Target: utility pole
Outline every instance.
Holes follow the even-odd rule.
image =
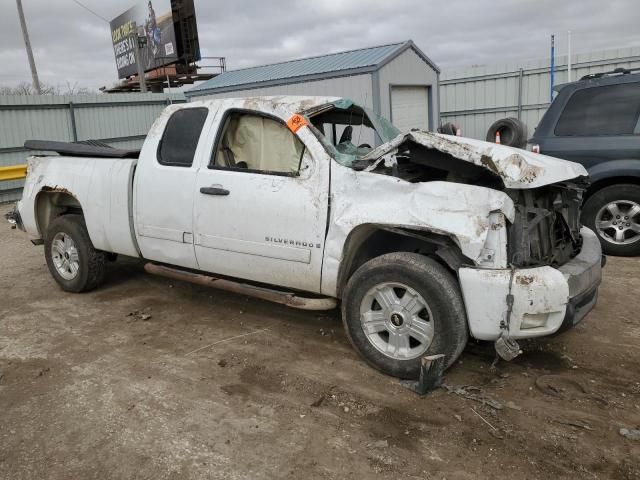
[[[555,65],[555,35],[551,35],[551,39],[550,68],[550,102],[554,101],[553,100],[554,85]]]
[[[37,72],[27,28],[21,0],[16,0],[19,17],[29,63],[32,77],[33,87],[39,95],[41,92],[40,83],[38,77]]]
[[[568,71],[567,76],[568,83],[572,81],[572,72],[571,41],[571,32],[569,29],[568,34],[568,46],[567,48],[568,52],[567,59],[568,57],[567,67]]]
[[[142,48],[146,48],[146,37],[139,37],[137,33],[137,26],[131,36],[134,43],[134,53],[141,93],[146,93],[147,89],[144,68],[142,64],[141,52]]]

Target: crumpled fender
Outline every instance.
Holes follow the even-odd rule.
[[[332,165],[330,222],[325,249],[322,280],[322,293],[336,296],[338,271],[344,252],[344,246],[349,235],[357,226],[369,224],[408,228],[427,231],[449,236],[457,244],[464,255],[475,261],[480,258],[491,227],[489,216],[491,212],[502,212],[508,220],[513,221],[515,213],[513,201],[505,193],[484,187],[440,181],[421,183],[411,183],[394,177],[366,172],[358,172],[334,163]]]
[[[414,142],[428,148],[433,149],[487,169],[501,177],[506,188],[513,189],[529,189],[582,177],[589,176],[587,170],[580,164],[516,148],[473,139],[416,130],[399,135],[392,140],[376,148],[362,159],[367,160],[375,160],[390,152],[406,142]]]

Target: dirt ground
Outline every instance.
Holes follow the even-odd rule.
[[[471,343],[456,365],[446,373],[446,386],[422,398],[368,367],[348,344],[337,311],[324,314],[305,312],[145,274],[139,261],[121,260],[111,264],[105,286],[88,294],[62,293],[48,273],[41,247],[32,246],[24,233],[0,225],[0,479],[124,478],[175,479],[367,478],[464,479],[487,478],[585,478],[640,479],[640,441],[623,438],[619,428],[640,428],[640,259],[609,258],[599,304],[580,326],[560,336],[523,345],[525,353],[511,363],[500,362],[492,372],[492,345]]]

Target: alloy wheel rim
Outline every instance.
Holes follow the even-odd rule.
[[[367,292],[363,298],[360,308],[360,317],[362,329],[370,343],[379,351],[388,357],[398,360],[409,360],[423,355],[432,343],[434,334],[433,316],[427,302],[417,291],[406,285],[396,282],[387,282],[376,285]]]
[[[63,232],[60,232],[55,235],[51,244],[51,251],[53,263],[56,270],[61,277],[66,280],[72,280],[77,276],[79,269],[79,259],[78,250],[74,241],[69,235]]]
[[[617,200],[606,205],[599,210],[596,216],[595,223],[596,229],[600,237],[611,243],[619,245],[624,245],[634,243],[640,240],[640,205],[635,202],[627,200]]]

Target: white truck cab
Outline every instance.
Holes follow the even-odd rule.
[[[36,148],[57,151],[60,155],[30,157],[23,197],[10,219],[42,244],[50,271],[63,290],[86,291],[101,283],[107,259],[116,254],[146,259],[149,271],[253,295],[302,308],[333,308],[340,301],[345,328],[352,343],[372,366],[403,379],[417,376],[423,356],[444,353],[448,367],[459,356],[470,336],[481,340],[500,341],[551,335],[580,321],[596,304],[603,257],[595,234],[579,224],[581,195],[587,184],[587,173],[581,165],[505,146],[422,131],[401,132],[383,118],[347,99],[285,96],[201,101],[167,107],[152,127],[140,152],[53,142],[26,142]]]

